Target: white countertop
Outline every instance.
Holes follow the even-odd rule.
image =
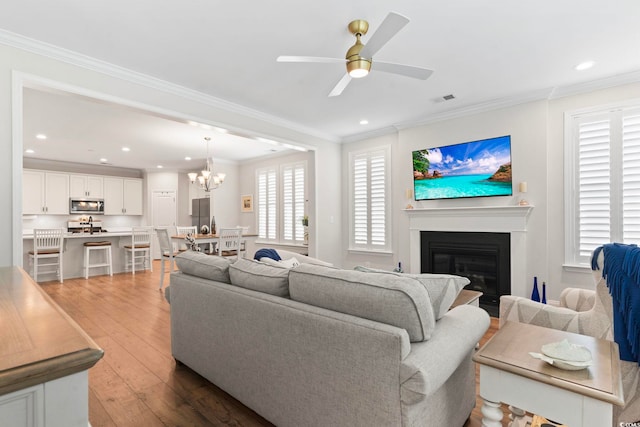
[[[65,233],[65,239],[91,238],[97,238],[116,237],[131,236],[131,231],[124,232],[122,231],[116,231],[112,232],[103,232],[87,233],[89,232],[81,233]],[[27,240],[29,239],[33,239],[33,233],[29,234],[23,234],[23,239]]]

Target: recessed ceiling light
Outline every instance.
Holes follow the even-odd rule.
[[[192,158],[188,156],[184,158],[186,161],[190,161],[191,159]]]
[[[595,62],[593,61],[586,61],[577,65],[575,68],[577,71],[581,71],[586,70],[593,67],[595,64]]]
[[[214,129],[218,132],[220,133],[227,134],[228,132],[228,130],[223,128],[217,127],[212,128]]]
[[[106,163],[107,161],[107,159],[105,158],[101,158],[99,161],[102,163]]]
[[[32,149],[27,149],[26,148],[25,153],[29,154],[33,154],[34,152],[34,150]]]
[[[158,170],[159,169],[162,169],[164,167],[161,165],[157,165]]]
[[[359,122],[361,125],[365,125],[369,123],[368,120],[364,119]]]
[[[43,140],[47,139],[47,136],[44,134],[37,134],[36,137],[38,139]]]
[[[192,126],[198,126],[199,124],[197,122],[193,121],[188,121],[187,123]]]
[[[128,147],[122,147],[121,151],[122,150],[124,152],[129,152],[130,150],[130,148]]]

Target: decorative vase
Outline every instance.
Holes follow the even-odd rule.
[[[533,291],[531,297],[532,300],[538,302],[540,302],[540,296],[537,281],[537,277],[534,277]]]
[[[546,296],[546,284],[547,283],[543,282],[542,287],[542,298],[541,302],[545,304],[547,303]]]
[[[211,222],[211,226],[210,228],[211,234],[216,234],[216,227],[215,216],[212,216]]]

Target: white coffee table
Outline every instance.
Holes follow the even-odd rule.
[[[613,405],[624,405],[620,372],[618,347],[615,342],[521,323],[508,322],[474,355],[473,360],[480,364],[480,395],[484,401],[482,409],[483,418],[482,425],[486,427],[500,427],[503,414],[500,406],[501,402],[535,413],[573,427],[602,427],[611,425]],[[572,343],[586,346],[591,351],[594,364],[588,368],[578,371],[562,370],[530,356],[528,352],[540,352],[542,345],[563,340],[567,339]]]

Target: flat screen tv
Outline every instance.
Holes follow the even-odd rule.
[[[416,201],[423,200],[499,196],[512,196],[512,185],[510,135],[493,138],[451,145],[413,151],[414,195]]]

